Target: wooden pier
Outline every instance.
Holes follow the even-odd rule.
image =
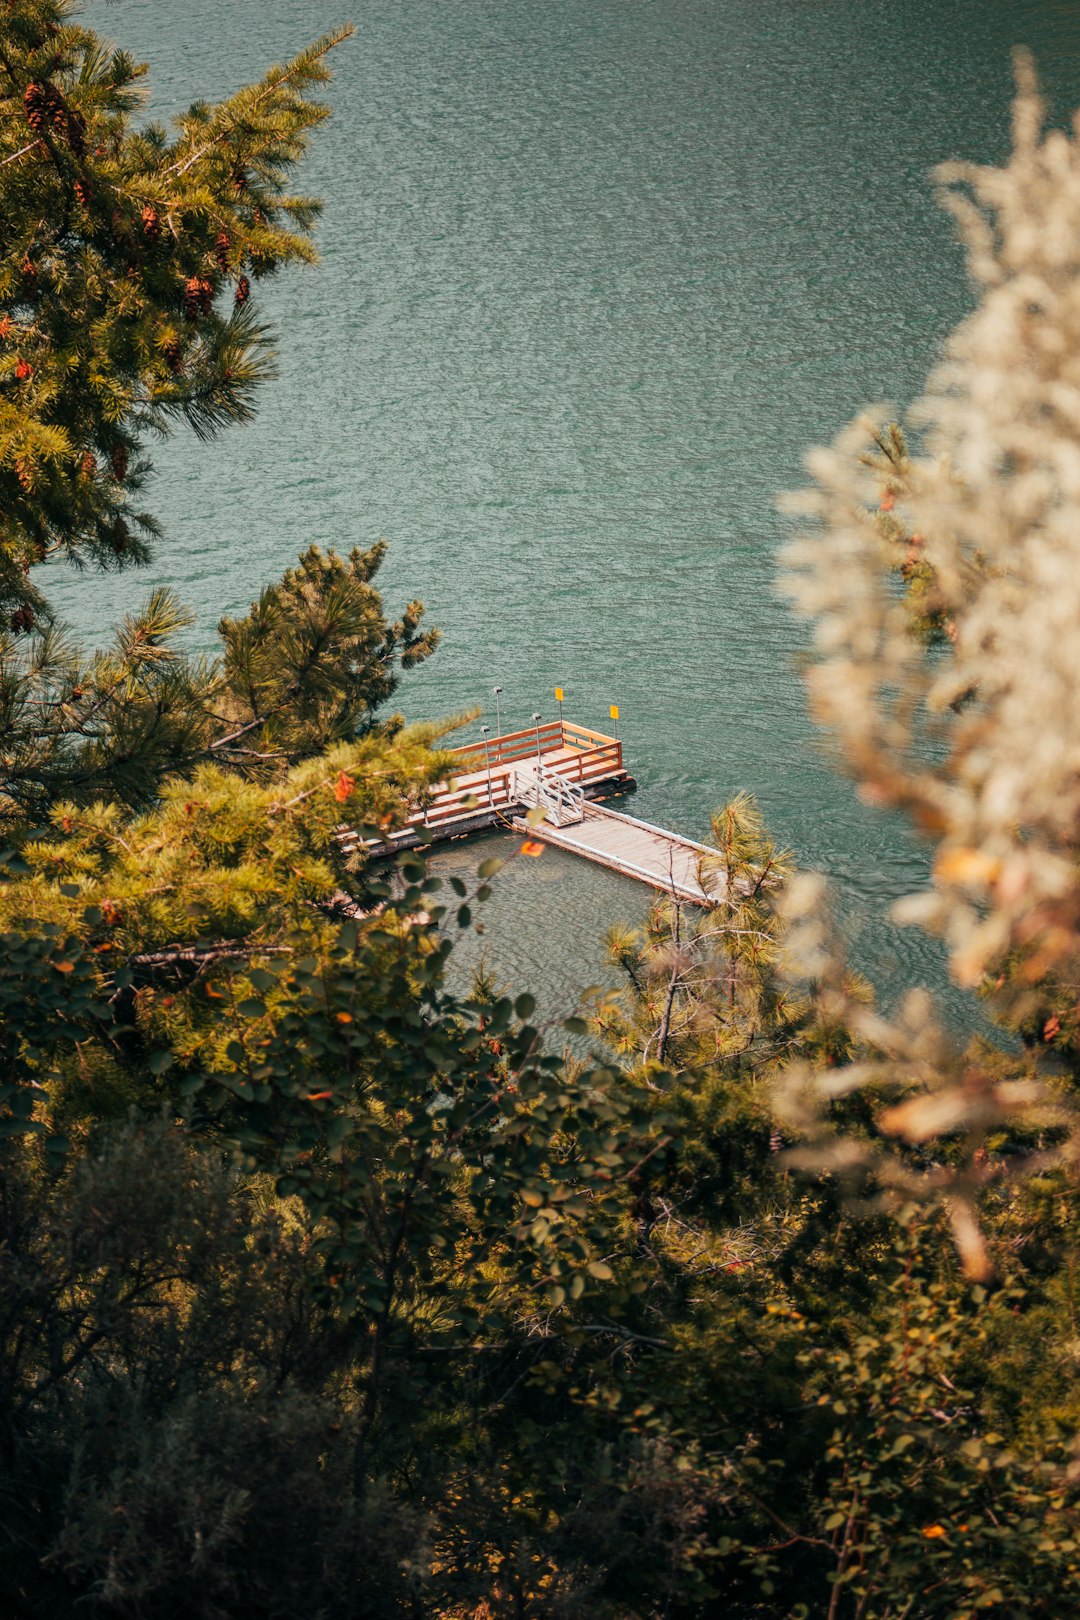
[[[708,905],[719,897],[720,880],[702,872],[702,859],[716,853],[704,845],[596,802],[636,785],[624,765],[622,746],[617,738],[560,720],[465,746],[453,751],[462,768],[445,784],[434,789],[405,825],[382,842],[367,841],[364,848],[376,859],[419,845],[501,828],[556,846],[695,905]],[[342,832],[344,848],[360,848],[359,835]],[[529,811],[543,810],[543,819],[526,820]]]
[[[702,871],[702,861],[718,852],[680,835],[599,804],[583,804],[581,821],[557,827],[546,820],[532,826],[523,819],[515,819],[514,826],[531,838],[542,840],[669,894],[675,898],[703,906],[716,903],[723,891],[723,879]]]

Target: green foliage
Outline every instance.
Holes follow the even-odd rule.
[[[310,254],[316,203],[286,190],[311,128],[332,36],[216,108],[197,102],[170,132],[137,124],[139,68],[75,23],[65,0],[10,0],[0,48],[0,717],[5,848],[0,857],[0,1608],[49,1620],[322,1616],[326,1620],[704,1620],[885,1620],[1062,1614],[1077,1607],[1075,1226],[1067,1171],[1025,1118],[1020,1142],[1001,1107],[965,1181],[954,1144],[883,1151],[907,1104],[881,1112],[881,1085],[910,1089],[947,1048],[911,1011],[899,1036],[836,958],[753,800],[741,794],[715,816],[701,874],[720,899],[701,911],[667,901],[608,941],[627,987],[597,1003],[592,1029],[608,1050],[588,1063],[548,1055],[532,995],[503,996],[488,975],[464,999],[447,990],[450,943],[490,892],[491,862],[446,897],[417,854],[379,865],[368,854],[447,770],[440,727],[380,716],[404,671],[434,650],[417,602],[391,623],[373,584],[384,546],[341,557],[312,548],[240,618],[222,620],[216,660],[183,654],[184,610],[160,591],[96,653],[73,648],[30,575],[49,556],[108,569],[142,562],[156,526],[134,503],[149,473],[144,440],[184,419],[202,436],[246,415],[269,360],[268,336],[251,317],[250,282]],[[909,501],[917,475],[897,429],[862,464],[888,510],[857,510],[896,604],[894,500]],[[1000,1286],[974,1289],[959,1275],[939,1219],[911,1212],[929,1186],[965,1231],[981,1212]],[[1065,1049],[1073,1034],[1067,980],[1033,988],[1021,1026],[1030,1046]],[[904,567],[903,657],[937,611],[943,578]],[[1011,1055],[973,1047],[964,1059],[983,1087],[1016,1079]],[[815,1104],[776,1115],[776,1080],[794,1074]],[[1007,1155],[1020,1148],[1043,1172],[1014,1187]],[[845,1172],[878,1201],[852,1212]]]
[[[213,743],[217,758],[258,771],[321,751],[331,742],[350,739],[371,725],[374,711],[388,701],[398,686],[397,668],[408,670],[430,655],[438,644],[438,632],[421,629],[422,603],[410,602],[401,620],[389,625],[384,618],[381,599],[371,583],[386,553],[385,542],[364,551],[354,550],[347,561],[311,546],[281,581],[265,590],[244,619],[221,621],[220,630],[224,648],[217,710],[231,731]]]
[[[42,1178],[31,1158],[7,1157],[0,1201],[5,1260],[0,1286],[5,1331],[1,1367],[5,1549],[0,1586],[6,1611],[65,1616],[80,1592],[107,1615],[260,1613],[285,1619],[301,1612],[410,1613],[414,1569],[423,1557],[425,1527],[421,1516],[394,1502],[378,1480],[359,1498],[352,1487],[352,1434],[331,1379],[350,1376],[355,1344],[314,1308],[307,1279],[310,1232],[299,1206],[275,1204],[263,1183],[242,1179],[219,1155],[198,1149],[163,1120],[117,1125],[57,1178]]]
[[[160,590],[118,630],[113,647],[86,657],[57,624],[31,570],[51,557],[105,570],[146,562],[158,525],[136,502],[152,471],[145,445],[184,421],[203,437],[250,415],[257,385],[271,373],[271,336],[254,318],[250,284],[314,253],[309,239],[320,205],[288,190],[290,175],[326,108],[311,97],[328,76],[324,58],[351,30],[339,30],[217,107],[197,102],[169,131],[138,121],[143,69],[73,21],[70,0],[19,0],[7,7],[0,67],[0,400],[0,733],[4,737],[0,814],[9,822],[44,816],[56,801],[117,800],[140,809],[153,803],[165,775],[189,772],[205,758],[266,777],[360,733],[396,688],[396,672],[432,652],[438,636],[420,627],[421,604],[411,603],[398,623],[387,623],[372,581],[386,549],[381,544],[344,560],[313,549],[241,619],[222,622],[223,657],[211,663],[181,655],[176,642],[189,618],[169,592]]]
[[[73,0],[14,0],[6,6],[0,64],[0,201],[4,226],[0,257],[0,613],[18,633],[49,611],[27,577],[28,568],[52,555],[109,569],[143,561],[158,526],[136,502],[151,470],[143,444],[183,419],[202,437],[250,416],[254,391],[271,370],[270,336],[253,316],[249,284],[313,253],[307,238],[320,205],[287,189],[291,172],[326,108],[310,97],[328,77],[324,57],[350,30],[339,30],[216,107],[198,101],[168,132],[157,124],[137,124],[144,69],[73,21]]]

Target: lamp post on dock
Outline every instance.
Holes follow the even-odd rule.
[[[534,725],[536,738],[537,752],[537,765],[538,775],[542,776],[542,765],[541,752],[540,733],[539,729],[540,725],[541,717],[540,713],[535,713],[531,716]]]
[[[500,701],[503,688],[497,685],[492,688],[496,701],[497,715],[497,736],[500,740],[499,749],[499,757],[501,761],[501,738],[502,734],[501,721],[501,703]]]
[[[493,802],[489,734],[489,727],[485,725],[481,727],[484,739],[489,807],[493,809]]]

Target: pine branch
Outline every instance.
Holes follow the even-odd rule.
[[[307,51],[295,58],[275,75],[273,71],[267,75],[261,90],[256,96],[247,116],[294,78],[307,71],[311,63],[319,61],[356,31],[354,25],[348,24],[326,35]],[[161,178],[165,179],[174,175],[179,178],[231,134],[237,126],[234,122],[215,132],[214,136],[189,156],[163,171]],[[227,103],[223,112],[231,105]]]

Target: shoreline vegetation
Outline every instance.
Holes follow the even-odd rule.
[[[240,617],[221,619],[215,658],[182,653],[183,605],[160,590],[98,650],[75,646],[41,589],[41,564],[66,559],[104,601],[111,575],[169,553],[145,498],[153,439],[220,434],[248,418],[274,370],[273,335],[258,317],[260,285],[284,265],[312,261],[320,200],[292,192],[343,28],[216,106],[198,101],[169,128],[142,120],[142,66],[80,24],[74,0],[9,0],[0,16],[0,1261],[0,1608],[19,1619],[574,1620],[965,1620],[1073,1613],[1080,1605],[1076,1291],[1080,1049],[1080,710],[1073,700],[1080,600],[1080,131],[1046,130],[1032,63],[1019,54],[1012,154],[1000,169],[947,164],[936,177],[964,240],[978,303],[949,341],[909,426],[865,418],[807,458],[811,487],[793,500],[784,587],[816,630],[806,689],[862,798],[904,815],[933,848],[933,883],[902,906],[904,921],[944,939],[951,979],[983,998],[995,1033],[960,1044],[939,1022],[930,985],[886,1018],[834,939],[822,880],[797,872],[747,792],[714,812],[707,838],[718,901],[702,910],[663,899],[606,939],[621,989],[586,992],[574,1017],[541,1026],[527,986],[503,996],[485,971],[464,995],[447,988],[455,937],[472,937],[499,876],[497,860],[442,884],[413,849],[388,873],[337,837],[342,822],[385,837],[447,772],[453,724],[410,724],[391,708],[402,674],[437,651],[418,601],[390,619],[376,585],[383,545],[341,556],[312,547]]]

